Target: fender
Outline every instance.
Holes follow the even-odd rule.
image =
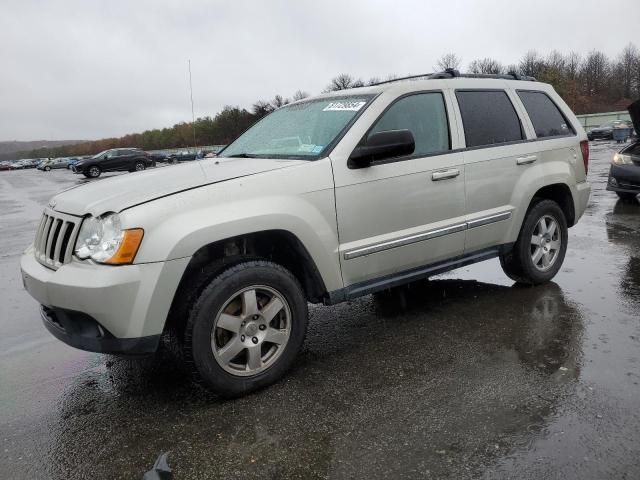
[[[207,186],[156,200],[122,212],[123,228],[143,228],[145,233],[141,248],[136,257],[135,263],[157,262],[189,257],[205,245],[232,237],[268,230],[284,230],[297,237],[307,250],[318,270],[327,289],[334,290],[343,287],[338,254],[338,237],[335,213],[333,178],[328,158],[296,167],[268,172]],[[299,168],[305,168],[304,175],[297,174]]]
[[[505,238],[503,243],[511,243],[516,241],[529,206],[535,195],[540,189],[555,184],[561,184],[567,186],[572,194],[574,205],[576,207],[576,194],[570,185],[574,184],[575,175],[568,161],[554,160],[535,164],[527,168],[519,177],[513,189],[511,204],[514,208],[513,213],[513,220]],[[520,209],[515,207],[520,205]]]

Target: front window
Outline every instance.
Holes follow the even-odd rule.
[[[99,159],[104,157],[109,151],[108,149],[97,154],[92,157],[94,159]]]
[[[248,130],[226,148],[219,156],[224,157],[259,157],[309,159],[319,158],[327,148],[334,143],[371,99],[372,95],[361,95],[357,96],[344,96],[306,101],[283,107],[268,115]]]

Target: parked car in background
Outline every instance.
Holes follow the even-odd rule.
[[[8,161],[3,161],[1,162],[0,163],[0,171],[14,170],[15,168],[12,162]]]
[[[39,165],[40,161],[40,159],[24,159],[19,162],[20,166],[21,164],[20,168],[24,169],[28,169],[35,168]]]
[[[145,152],[150,159],[154,162],[162,162],[166,161],[167,156],[165,153],[159,152]]]
[[[185,151],[181,152],[177,152],[169,154],[166,158],[167,163],[176,163],[186,161],[191,161],[197,159],[197,152],[193,151]]]
[[[14,161],[13,167],[14,165],[14,169],[23,169],[27,168],[27,164],[24,159],[23,160],[19,160],[15,162]]]
[[[626,146],[613,156],[608,179],[607,190],[613,191],[623,200],[633,200],[640,192],[640,138],[636,137],[635,141]],[[627,107],[636,131],[640,131],[640,99]]]
[[[67,168],[70,169],[71,169],[73,165],[77,164],[81,159],[81,157],[69,157],[67,163]]]
[[[88,178],[96,178],[100,176],[102,172],[117,171],[127,171],[131,172],[144,170],[149,167],[153,166],[154,162],[146,152],[136,148],[118,148],[103,151],[88,159],[81,160],[72,166],[72,171],[77,174],[83,174]]]
[[[55,169],[66,169],[67,167],[68,159],[65,157],[60,157],[58,158],[48,159],[38,164],[37,169],[44,171],[49,171]]]
[[[589,131],[587,135],[589,140],[612,140],[614,133],[614,128],[633,128],[632,122],[627,120],[612,120],[601,125]]]

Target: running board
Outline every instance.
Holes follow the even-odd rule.
[[[499,247],[493,247],[432,264],[377,278],[354,284],[344,288],[329,293],[325,304],[331,305],[383,290],[399,286],[462,267],[483,261],[498,257],[503,250],[507,245]]]

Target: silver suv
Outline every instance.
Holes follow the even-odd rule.
[[[224,396],[237,396],[275,382],[292,364],[306,334],[309,302],[331,305],[498,256],[505,273],[515,281],[537,285],[550,280],[560,269],[567,247],[567,231],[582,215],[589,199],[587,137],[578,120],[551,86],[516,76],[471,77],[452,71],[331,93],[293,103],[271,113],[235,140],[215,158],[95,182],[57,194],[46,207],[33,244],[20,259],[25,288],[42,306],[43,323],[54,336],[75,347],[96,352],[135,354],[155,352],[163,338],[175,338],[187,362],[211,389]]]

